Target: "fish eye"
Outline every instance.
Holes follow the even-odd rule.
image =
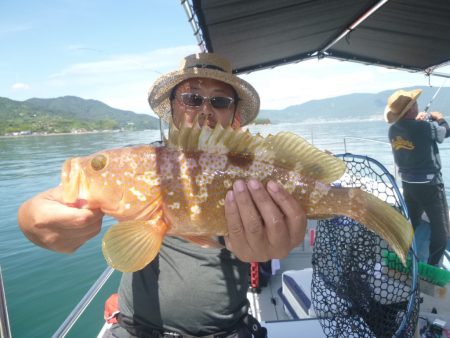
[[[91,166],[95,171],[99,171],[106,167],[107,162],[107,158],[105,155],[101,154],[100,155],[96,155],[91,161]]]

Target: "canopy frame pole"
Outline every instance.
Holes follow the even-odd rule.
[[[334,39],[323,48],[317,52],[317,54],[320,58],[325,56],[327,52],[327,50],[337,43],[351,32],[365,20],[374,13],[381,7],[390,0],[380,0],[378,3],[373,6],[361,16],[346,29],[336,38]]]
[[[201,52],[207,52],[207,50],[205,42],[202,37],[200,28],[195,18],[195,16],[193,12],[193,8],[189,1],[190,0],[181,0],[181,4],[184,8],[189,22],[193,31],[195,38],[196,36],[198,46],[199,46]]]

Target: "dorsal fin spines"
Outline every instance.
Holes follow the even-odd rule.
[[[275,135],[270,135],[265,138],[258,134],[254,135],[241,129],[233,129],[230,125],[224,128],[219,124],[214,128],[199,126],[196,120],[192,128],[183,126],[179,129],[172,125],[169,134],[169,144],[183,150],[192,151],[196,150],[223,153],[241,153],[252,154],[256,159],[270,163],[329,184],[338,179],[344,174],[346,166],[343,161],[315,147],[299,136],[290,132],[281,132]]]

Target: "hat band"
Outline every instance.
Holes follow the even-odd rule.
[[[206,64],[198,64],[191,66],[185,68],[203,68],[217,70],[224,72],[226,71],[222,68],[214,65]]]

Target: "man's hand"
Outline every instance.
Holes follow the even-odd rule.
[[[437,121],[440,119],[443,119],[444,117],[442,113],[438,112],[430,112],[430,114],[432,118],[432,120]]]
[[[296,200],[277,183],[272,181],[267,184],[267,189],[257,180],[251,179],[247,184],[240,180],[235,182],[232,190],[227,193],[225,204],[225,213],[227,221],[229,234],[225,239],[227,248],[235,254],[240,260],[248,262],[260,262],[267,261],[273,258],[285,258],[292,249],[300,244],[304,239],[306,228],[306,215]]]
[[[102,219],[104,215],[100,210],[81,209],[68,206],[62,203],[62,192],[60,186],[44,192],[32,198],[20,206],[18,216],[18,222],[21,229],[27,238],[36,244],[45,248],[59,252],[68,253],[73,252],[89,239],[93,237],[99,233],[101,229]]]
[[[427,119],[429,115],[428,113],[424,112],[419,112],[416,117],[415,119],[418,120],[423,121]]]
[[[427,120],[425,119],[431,118],[431,120],[436,121],[443,118],[443,114],[439,112],[432,112],[428,113],[424,112],[419,112],[417,116],[416,115],[416,120]]]

